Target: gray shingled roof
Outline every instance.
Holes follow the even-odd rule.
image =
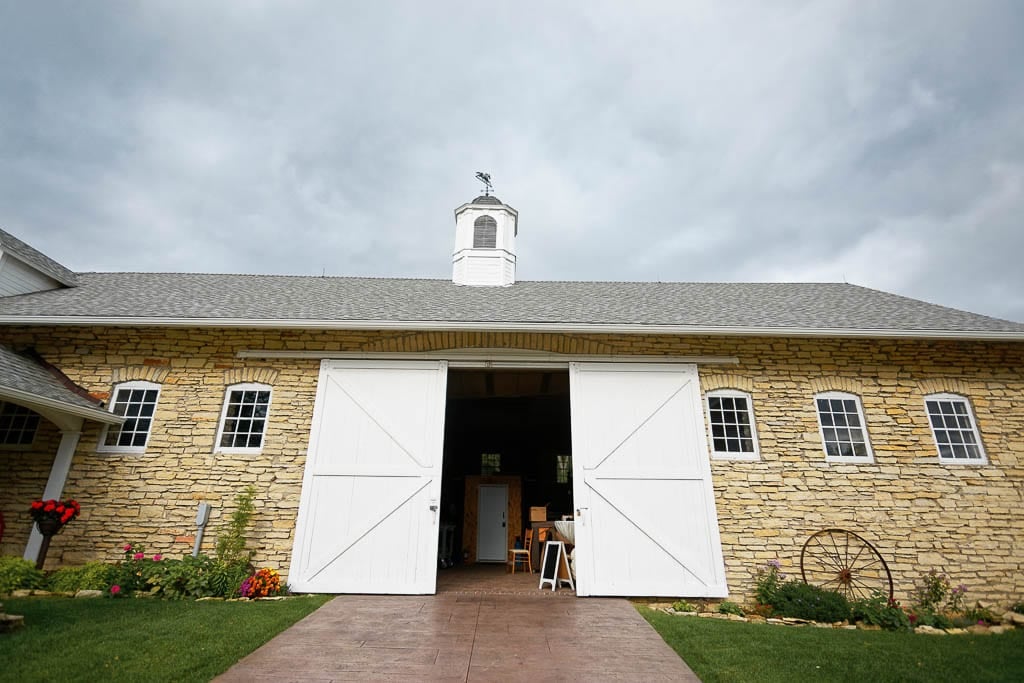
[[[0,298],[0,323],[87,322],[137,324],[233,324],[334,327],[381,325],[413,328],[492,327],[496,329],[548,330],[589,328],[628,331],[663,326],[679,333],[764,334],[816,333],[897,336],[1003,337],[1024,339],[1024,325],[939,306],[875,290],[846,284],[591,282],[521,282],[509,287],[466,287],[444,280],[201,274],[121,273],[82,273],[78,287]]]
[[[77,275],[67,268],[4,230],[0,229],[0,249],[9,253],[48,276],[69,287],[77,286]]]
[[[85,417],[100,418],[104,421],[110,421],[110,414],[94,402],[80,395],[65,385],[53,374],[37,362],[0,345],[0,396],[20,402],[24,400],[34,403],[44,404],[57,409]]]

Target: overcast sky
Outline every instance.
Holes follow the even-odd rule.
[[[1024,322],[1024,3],[979,1],[691,2],[295,2],[78,2],[0,0],[0,226],[76,271],[118,270],[450,277],[455,207],[479,194],[475,171],[491,172],[497,196],[520,211],[518,279],[538,280],[843,281]]]

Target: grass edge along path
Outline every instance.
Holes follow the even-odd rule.
[[[1024,630],[1019,629],[1000,635],[931,635],[902,632],[826,629],[808,627],[791,627],[735,622],[707,618],[675,616],[636,605],[639,612],[705,683],[740,681],[918,681],[932,683],[939,681],[1019,681],[1024,673]]]
[[[4,611],[25,616],[25,628],[0,637],[0,681],[104,680],[145,681],[207,681],[229,669],[231,665],[325,603],[331,596],[302,596],[276,601],[172,601],[153,599],[80,599],[45,597],[4,600]]]

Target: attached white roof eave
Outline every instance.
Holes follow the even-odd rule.
[[[125,418],[114,414],[101,408],[91,408],[53,399],[10,387],[0,387],[0,399],[8,400],[40,411],[54,411],[61,414],[82,418],[110,425],[118,425],[124,422]]]
[[[776,327],[657,325],[644,324],[487,322],[356,320],[205,318],[54,316],[9,316],[0,316],[0,325],[43,325],[76,326],[88,325],[126,327],[208,327],[266,329],[367,330],[440,331],[448,332],[473,331],[532,333],[577,333],[634,335],[790,337],[967,340],[1001,341],[1024,341],[1024,332],[971,330],[936,330]]]

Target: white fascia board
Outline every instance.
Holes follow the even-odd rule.
[[[21,390],[7,387],[0,387],[0,399],[5,399],[30,407],[37,407],[107,424],[119,425],[124,422],[125,418],[114,414],[101,408],[90,408],[73,404],[42,396]]]
[[[584,333],[599,334],[695,336],[731,336],[924,339],[1005,341],[1024,341],[1024,331],[878,329],[722,326],[655,325],[649,324],[490,322],[287,319],[131,317],[79,316],[7,316],[0,316],[0,325],[51,325],[70,326],[89,325],[123,327],[207,327],[269,329],[386,330],[458,332],[463,331],[478,331],[536,333]]]
[[[342,352],[338,351],[243,349],[235,353],[237,359],[307,359],[311,360],[340,359],[408,360],[413,359],[436,360],[448,360],[448,368],[542,369],[547,368],[567,368],[570,362],[660,363],[710,365],[739,364],[738,356],[676,356],[588,354],[566,354],[520,351],[496,348],[492,349],[467,349],[440,350],[421,352]]]

